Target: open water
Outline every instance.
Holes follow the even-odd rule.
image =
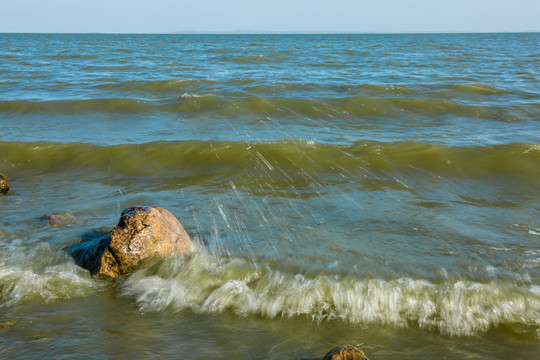
[[[0,358],[152,359],[156,358],[299,359],[322,357],[333,346],[349,344],[362,348],[371,359],[537,359],[540,353],[540,33],[523,34],[325,35],[70,35],[0,34],[0,172],[8,175],[12,190],[0,199],[0,323]],[[95,279],[76,265],[68,250],[71,244],[105,233],[115,225],[122,209],[134,205],[159,205],[171,211],[205,249],[192,257],[148,261],[132,274],[114,281]],[[86,222],[57,227],[40,218],[45,214],[66,212]]]

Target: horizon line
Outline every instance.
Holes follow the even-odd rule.
[[[540,30],[514,31],[507,30],[503,31],[460,31],[456,30],[440,31],[400,31],[396,32],[342,31],[320,31],[316,30],[286,31],[243,30],[225,31],[188,30],[187,30],[164,32],[8,32],[0,32],[0,34],[89,34],[114,35],[357,35],[376,35],[421,34],[504,34],[511,33],[515,34],[522,33],[539,33]]]

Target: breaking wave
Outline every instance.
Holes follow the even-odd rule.
[[[17,243],[0,243],[0,307],[8,307],[20,303],[31,302],[46,303],[61,300],[87,296],[108,285],[101,283],[92,278],[88,272],[74,264],[73,260],[63,252],[54,251],[47,243],[37,244],[27,247]]]
[[[422,279],[400,278],[389,280],[375,278],[361,279],[322,273],[316,276],[286,273],[269,266],[250,263],[243,260],[217,261],[201,253],[188,259],[170,259],[138,271],[125,280],[121,285],[122,295],[134,297],[143,311],[190,310],[199,313],[213,313],[232,312],[240,316],[257,316],[269,318],[282,318],[305,317],[317,322],[339,320],[354,323],[375,323],[400,327],[414,326],[447,335],[465,336],[473,335],[503,324],[516,324],[536,328],[540,327],[540,289],[535,286],[521,286],[494,281],[486,283],[459,281],[437,284]]]

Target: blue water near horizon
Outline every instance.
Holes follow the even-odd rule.
[[[24,39],[34,40],[33,35],[3,35],[22,47],[12,52],[30,59],[23,72],[5,76],[3,106],[10,113],[26,112],[24,104],[5,102],[10,101],[28,101],[44,107],[58,105],[56,111],[74,121],[87,121],[87,116],[78,117],[70,113],[92,111],[92,121],[107,123],[110,118],[122,118],[127,111],[132,118],[151,119],[161,124],[163,128],[179,128],[178,117],[196,115],[199,107],[210,116],[224,118],[224,103],[240,101],[238,118],[249,117],[250,113],[263,120],[265,113],[278,107],[260,100],[266,96],[271,100],[298,99],[298,104],[283,104],[285,109],[276,110],[280,118],[294,117],[301,104],[307,108],[315,105],[301,102],[311,99],[336,110],[338,114],[329,113],[327,108],[307,114],[326,125],[328,139],[334,137],[333,133],[358,128],[357,118],[347,121],[355,113],[347,114],[346,104],[353,110],[377,119],[390,119],[397,113],[403,119],[410,119],[409,124],[384,124],[378,127],[368,120],[361,134],[376,140],[409,140],[428,132],[435,136],[437,142],[464,141],[468,144],[487,142],[493,144],[504,142],[508,133],[516,133],[527,141],[534,142],[538,139],[533,123],[526,127],[535,111],[538,88],[534,75],[538,64],[527,61],[527,56],[512,58],[523,43],[507,41],[500,47],[497,40],[505,34],[442,35],[442,41],[435,35],[307,35],[300,46],[291,46],[299,35],[240,35],[228,37],[224,35],[126,35],[121,37],[113,35],[54,35],[53,40],[25,46]],[[533,52],[538,40],[536,34],[508,35],[508,39],[520,38]],[[226,140],[226,134],[236,131],[221,125],[213,133],[215,140]],[[491,120],[493,134],[485,133],[482,120],[474,129],[475,112],[482,119]],[[477,42],[476,52],[468,51],[467,44],[459,44],[460,37]],[[304,138],[317,136],[300,120],[299,130],[306,130]],[[138,38],[157,45],[149,50],[137,43]],[[408,112],[405,105],[408,99],[420,112]],[[152,140],[146,129],[135,136]],[[344,126],[334,125],[327,120],[338,118]],[[272,46],[256,43],[268,39],[273,40]],[[458,116],[444,117],[453,110],[460,110]],[[128,142],[131,133],[127,132],[119,143]],[[229,40],[225,50],[221,45],[221,37]],[[416,132],[405,132],[407,125],[413,125]],[[446,132],[437,137],[434,126]],[[105,47],[113,44],[117,47],[109,53]],[[57,139],[52,129],[47,139]],[[481,52],[492,45],[496,47],[489,52]],[[350,139],[350,134],[344,134],[339,139]],[[95,142],[101,139],[84,138],[88,142]],[[424,46],[432,51],[416,51]],[[76,46],[76,53],[71,54],[69,49]],[[448,131],[454,131],[454,136],[447,136]],[[496,106],[503,99],[505,106]],[[416,105],[411,102],[425,99]],[[163,112],[156,119],[155,112]],[[442,81],[447,87],[438,87]],[[98,101],[93,108],[92,100]]]

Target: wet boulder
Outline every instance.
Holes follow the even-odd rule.
[[[163,258],[177,254],[185,255],[197,251],[196,247],[178,220],[168,211],[162,208],[151,206],[134,206],[124,210],[118,223],[107,235],[99,239],[74,246],[70,251],[80,265],[88,269],[94,275],[100,278],[113,278],[132,272],[143,259],[156,256]]]
[[[3,175],[5,174],[0,174],[0,194],[5,194],[9,191],[10,187],[7,181],[7,176]]]
[[[334,348],[327,353],[323,359],[324,360],[368,360],[363,351],[360,350],[352,346],[348,345],[347,346],[337,347]]]

